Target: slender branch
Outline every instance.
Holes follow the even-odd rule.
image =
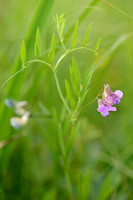
[[[55,71],[53,71],[56,84],[59,95],[67,110],[70,115],[71,111],[68,105],[67,104],[65,99],[62,93],[58,79],[57,75]]]
[[[30,60],[24,63],[24,66],[30,64],[35,63],[35,62],[44,64],[50,67],[51,69],[52,67],[52,65],[51,64],[46,62],[42,60],[37,59],[35,60]]]
[[[10,80],[15,76],[24,70],[22,69],[21,69],[18,71],[9,78],[3,83],[1,87],[4,87],[6,83]]]
[[[3,83],[1,87],[4,87],[7,82],[17,75],[21,72],[25,70],[28,66],[28,65],[36,62],[44,64],[48,66],[49,66],[53,71],[52,66],[51,64],[46,62],[42,60],[30,60],[28,61],[23,64],[21,69],[14,74]]]
[[[58,60],[55,66],[55,69],[57,69],[61,61],[69,54],[75,51],[81,50],[85,49],[84,50],[92,51],[91,52],[95,53],[95,50],[91,49],[87,47],[79,47],[69,50],[67,50]]]
[[[62,129],[60,125],[59,124],[58,131],[58,138],[59,146],[61,154],[62,160],[63,158],[64,166],[64,171],[66,179],[67,185],[69,196],[70,199],[74,199],[73,191],[72,186],[72,184],[70,176],[69,165],[67,157],[66,150],[62,136]]]

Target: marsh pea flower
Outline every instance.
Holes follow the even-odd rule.
[[[116,107],[112,107],[112,105],[115,105],[120,103],[120,99],[124,96],[123,95],[122,91],[118,90],[114,91],[116,92],[111,91],[110,87],[107,83],[105,86],[104,84],[104,90],[102,94],[100,95],[102,95],[102,99],[98,99],[98,106],[97,111],[101,113],[101,115],[105,117],[109,116],[109,111],[116,111]]]
[[[112,92],[109,85],[107,84],[104,86],[103,99],[111,105],[119,104],[120,103],[120,99],[124,96],[123,95],[122,91],[118,90],[117,90],[114,92]]]
[[[99,107],[97,109],[98,113],[99,111],[103,117],[105,117],[109,116],[109,111],[116,111],[116,107],[112,107],[109,103],[104,100],[100,99],[98,99],[98,103]]]

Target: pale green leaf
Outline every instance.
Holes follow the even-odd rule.
[[[35,50],[35,55],[37,59],[39,59],[41,55],[41,40],[39,28],[38,27],[36,34],[35,48],[34,46]]]
[[[26,60],[26,48],[25,41],[22,42],[21,51],[21,60],[22,64],[24,64]]]
[[[65,20],[63,20],[62,23],[60,30],[60,35],[62,39],[63,35],[65,24]]]
[[[73,92],[69,83],[66,79],[65,81],[66,89],[68,99],[70,104],[73,110],[74,109],[75,111],[76,107],[76,102]]]
[[[91,67],[90,67],[85,75],[84,79],[83,80],[83,85],[81,95],[81,100],[83,98],[90,83],[92,76],[95,65],[95,63],[93,63]]]
[[[88,28],[84,39],[82,47],[83,46],[85,46],[87,44],[90,34],[92,24],[91,22]]]
[[[48,57],[49,62],[52,63],[54,58],[55,52],[55,34],[54,32],[51,42],[50,51]]]
[[[77,97],[79,97],[80,91],[80,87],[77,81],[77,79],[72,67],[70,66],[69,68],[70,78],[73,89],[74,92]]]
[[[95,51],[98,51],[101,41],[101,38],[99,38],[94,48]]]
[[[77,37],[78,27],[78,22],[77,20],[75,27],[73,35],[73,38],[71,46],[72,50],[75,46]]]
[[[72,62],[72,67],[75,75],[78,83],[80,87],[81,81],[81,77],[80,73],[79,68],[75,59],[73,57]]]

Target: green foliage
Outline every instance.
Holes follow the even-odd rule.
[[[80,91],[80,87],[77,80],[76,76],[73,70],[72,66],[69,67],[70,78],[73,89],[74,92],[77,97],[79,97]]]
[[[114,188],[115,190],[117,186],[118,188],[119,183],[120,185],[121,178],[118,172],[116,171],[111,171],[107,176],[103,183],[99,193],[99,198],[97,199],[102,200],[107,200],[112,192],[113,192]]]
[[[73,36],[71,47],[73,49],[75,46],[77,37],[78,27],[78,22],[77,20],[74,31]]]
[[[77,64],[75,59],[73,57],[72,62],[72,64],[73,70],[75,74],[77,81],[80,86],[81,83],[81,77],[78,65]]]
[[[41,40],[39,28],[38,27],[36,34],[36,39],[34,47],[35,56],[38,60],[40,58],[41,54]]]
[[[65,82],[66,89],[67,95],[67,96],[69,100],[69,102],[73,110],[77,109],[76,108],[76,102],[73,92],[69,83],[66,79]]]
[[[85,75],[83,80],[82,85],[81,99],[84,99],[87,91],[87,89],[90,83],[92,76],[95,66],[95,63],[92,64],[92,65],[87,71]]]
[[[80,200],[82,199],[83,200],[87,200],[89,196],[90,191],[91,177],[91,173],[89,168],[88,172],[83,174],[83,172],[81,172],[79,176],[78,187],[78,193],[77,197],[79,197],[76,199]]]
[[[22,42],[21,51],[21,60],[22,64],[24,64],[26,60],[26,48],[25,41]]]
[[[101,42],[101,38],[100,37],[96,44],[94,48],[95,52],[96,50],[96,54],[97,56],[97,52],[99,48]]]
[[[89,38],[92,25],[92,24],[91,22],[88,28],[83,42],[83,46],[85,46],[87,43]]]
[[[53,63],[53,61],[55,54],[55,33],[54,33],[51,41],[50,52],[49,50],[48,61],[51,63]]]

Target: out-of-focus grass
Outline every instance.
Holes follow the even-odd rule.
[[[105,119],[96,110],[97,102],[88,107],[81,117],[80,128],[80,134],[77,139],[75,146],[71,155],[71,174],[74,192],[79,180],[80,173],[83,172],[83,180],[88,177],[87,182],[91,185],[87,187],[90,200],[97,199],[107,199],[110,194],[110,199],[125,200],[131,200],[133,188],[133,158],[133,152],[132,148],[133,144],[133,124],[132,126],[133,114],[132,108],[133,88],[132,79],[133,73],[132,62],[133,49],[132,45],[133,39],[130,37],[110,56],[101,65],[94,74],[88,95],[86,99],[86,103],[94,98],[102,87],[104,83],[109,83],[112,89],[121,89],[124,94],[121,104],[117,106],[117,113],[111,113],[110,117]],[[57,131],[51,121],[41,119],[41,126],[33,118],[27,126],[21,132],[25,134],[22,138],[13,142],[1,150],[0,191],[0,199],[65,199],[66,195],[64,175],[59,163],[58,150],[56,150],[56,137]],[[31,104],[33,112],[39,113],[39,102],[43,102],[49,109],[53,108],[60,109],[60,100],[56,91],[54,81],[51,74],[48,69],[40,68],[39,65],[34,65],[26,71],[7,84],[1,91],[1,107],[0,111],[1,119],[0,138],[4,138],[14,133],[19,134],[10,127],[9,118],[9,110],[2,106],[5,97],[13,97],[19,100],[27,99]],[[1,83],[8,78],[15,68],[15,60],[19,52],[21,43],[26,33],[33,18],[38,2],[38,1],[8,1],[1,0],[0,5],[0,20],[1,24],[0,35],[0,79]],[[132,32],[133,20],[114,9],[102,1],[98,1],[84,20],[80,27],[77,43],[82,44],[82,37],[89,23],[93,21],[93,28],[89,45],[93,45],[97,38],[102,37],[102,41],[100,51],[97,60],[101,58],[121,35]],[[42,39],[43,43],[42,47],[45,52],[49,47],[51,36],[56,27],[53,22],[52,17],[56,13],[67,13],[74,9],[77,10],[66,17],[66,21],[65,33],[67,34],[73,24],[84,10],[86,5],[88,5],[88,1],[71,0],[63,2],[58,0],[54,4],[52,10],[48,9],[45,13],[49,13],[44,29],[42,23],[39,28],[42,28]],[[91,54],[81,51],[74,54],[79,64],[82,75],[95,58]],[[64,78],[68,76],[68,66],[71,61],[71,56],[69,56],[61,63],[59,71],[59,75],[63,90],[64,87]],[[123,10],[130,15],[132,15],[132,2],[128,0],[124,2],[111,0],[110,3]],[[40,22],[38,22],[30,35],[35,35],[36,28]],[[29,58],[33,53],[33,49],[29,47]],[[68,36],[66,46],[71,42]],[[46,134],[51,140],[51,142],[46,139]],[[57,56],[62,52],[58,51]],[[8,88],[12,88],[9,93]],[[50,145],[55,146],[51,149]],[[79,184],[83,184],[82,180]]]

